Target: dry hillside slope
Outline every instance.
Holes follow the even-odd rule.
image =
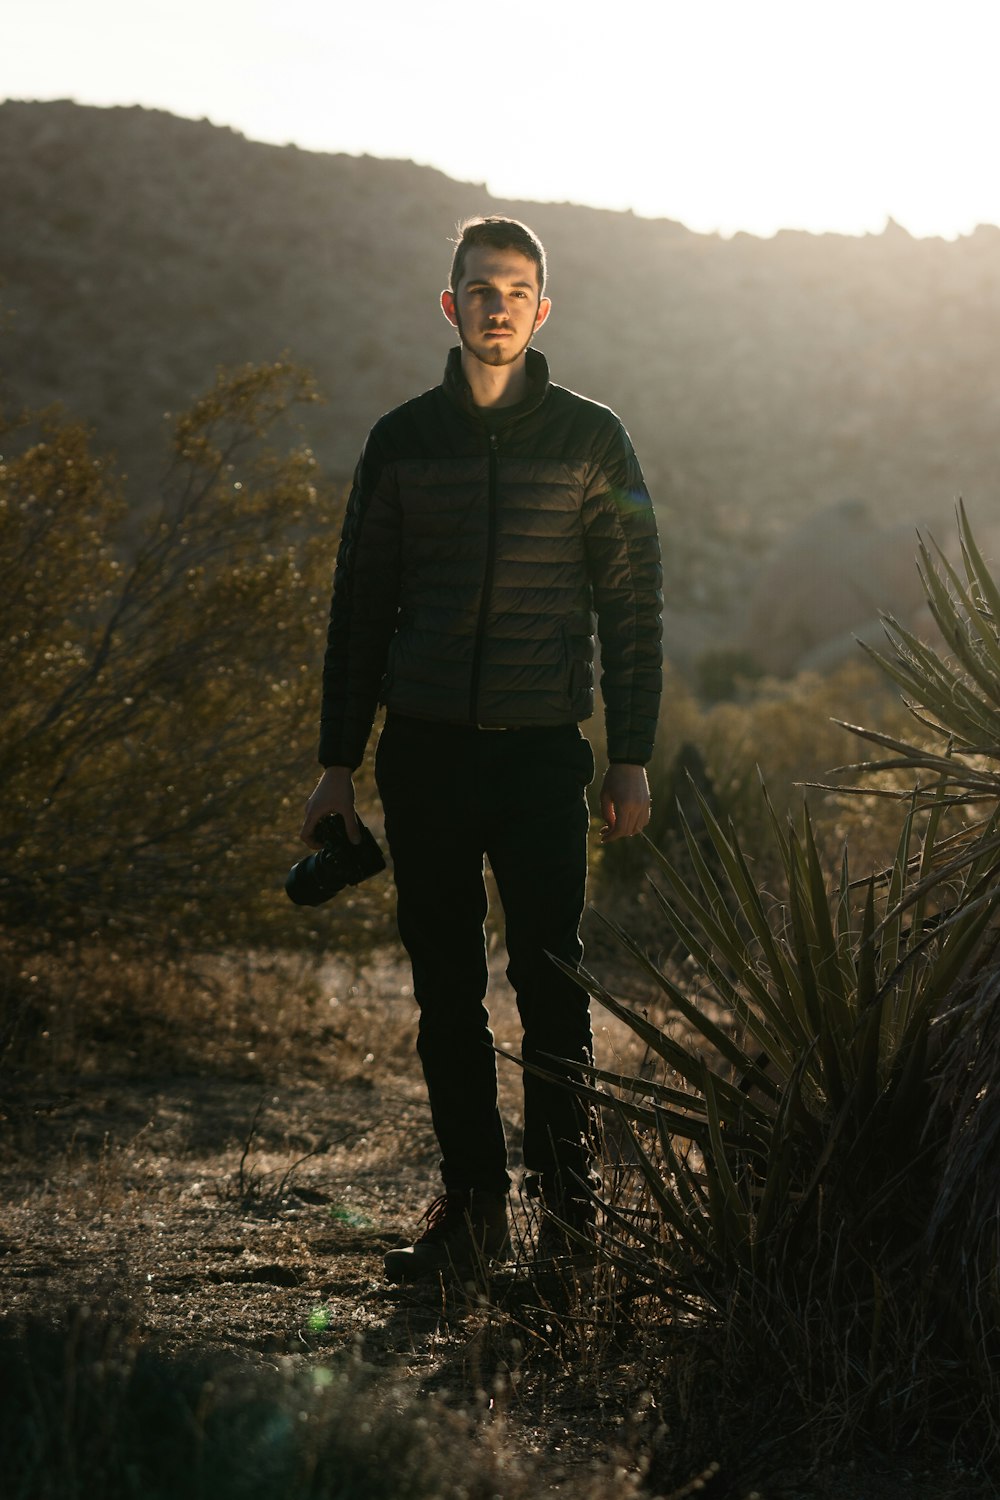
[[[746,572],[790,526],[850,497],[863,499],[880,522],[942,521],[958,492],[986,516],[1000,480],[996,427],[1000,404],[1000,230],[988,227],[954,243],[915,240],[891,224],[883,235],[858,238],[782,233],[772,240],[699,236],[674,223],[559,204],[507,203],[413,163],[310,153],[251,142],[233,131],[137,108],[96,109],[65,102],[0,104],[0,371],[7,399],[34,404],[58,400],[96,425],[99,441],[119,450],[140,494],[161,461],[163,413],[184,407],[220,363],[268,360],[283,350],[315,370],[329,403],[313,417],[308,435],[327,471],[347,476],[367,427],[381,410],[436,381],[450,334],[436,305],[455,221],[470,213],[503,210],[529,218],[549,244],[555,312],[541,340],[558,380],[605,400],[625,416],[669,530],[668,599],[725,614],[747,583]]]

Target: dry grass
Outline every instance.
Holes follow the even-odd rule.
[[[219,1359],[223,1386],[251,1390],[257,1377],[239,1362],[299,1361],[302,1378],[358,1359],[412,1389],[404,1399],[395,1385],[384,1398],[392,1409],[425,1394],[444,1424],[440,1441],[470,1425],[484,1434],[483,1472],[502,1462],[512,1496],[540,1492],[569,1467],[575,1492],[590,1493],[590,1465],[599,1465],[605,1495],[632,1494],[638,1465],[611,1464],[614,1424],[549,1442],[545,1416],[520,1404],[518,1371],[556,1337],[542,1331],[516,1360],[493,1307],[439,1289],[389,1289],[381,1279],[381,1253],[407,1237],[437,1185],[434,1147],[413,1047],[415,1028],[407,971],[395,953],[313,964],[295,957],[217,957],[149,966],[97,949],[76,954],[73,964],[44,959],[7,975],[8,1026],[0,1083],[5,1151],[0,1181],[6,1206],[0,1216],[0,1271],[9,1317],[4,1357],[23,1373],[44,1345],[37,1387],[51,1361],[76,1359],[80,1309],[94,1310],[94,1336],[158,1368],[157,1380],[185,1383],[191,1361],[208,1370]],[[516,1045],[516,1015],[495,954],[497,1042]],[[500,1071],[514,1157],[520,1141],[519,1073],[509,1064]],[[49,1491],[26,1488],[13,1494],[75,1494],[56,1463]],[[51,1417],[61,1398],[45,1388],[46,1417],[38,1441],[52,1447]],[[128,1390],[121,1388],[108,1421],[130,1423]],[[507,1272],[495,1290],[498,1301],[518,1277]],[[117,1435],[100,1462],[117,1463]]]
[[[253,1430],[303,1409],[312,1488],[301,1491],[301,1468],[258,1469],[268,1494],[451,1495],[450,1489],[379,1489],[393,1444],[416,1445],[422,1472],[465,1483],[467,1495],[566,1493],[620,1500],[631,1494],[794,1497],[859,1495],[840,1465],[810,1463],[808,1437],[782,1447],[780,1415],[755,1403],[756,1374],[664,1314],[607,1267],[587,1286],[529,1275],[532,1227],[525,1206],[515,1205],[521,1259],[472,1297],[459,1288],[386,1286],[380,1255],[408,1236],[436,1186],[436,1155],[413,1051],[414,1021],[406,969],[394,953],[313,965],[294,957],[208,957],[198,965],[141,965],[96,950],[7,979],[17,1021],[3,1053],[0,1272],[7,1317],[2,1354],[22,1403],[9,1409],[4,1447],[36,1468],[12,1497],[124,1493],[126,1467],[148,1476],[162,1446],[140,1442],[152,1390],[176,1440],[186,1488],[169,1465],[142,1495],[221,1494],[222,1459]],[[867,1461],[864,1495],[880,1500],[974,1494],[980,1477],[936,1466],[933,1481],[895,1459],[895,1474]],[[644,1067],[630,1034],[597,1018],[600,1062],[623,1070]],[[517,1043],[516,1014],[494,951],[494,1014],[498,1044]],[[501,1091],[515,1164],[520,1144],[520,1074],[502,1064]],[[627,1192],[632,1167],[620,1140],[608,1140],[611,1195]],[[330,1476],[350,1464],[372,1476],[370,1489],[337,1490]],[[68,1419],[66,1379],[89,1391]],[[338,1435],[358,1427],[347,1458]]]
[[[5,1494],[14,1500],[71,1500],[100,1493],[103,1500],[140,1494],[147,1500],[182,1495],[217,1500],[301,1500],[460,1500],[527,1500],[549,1488],[552,1469],[510,1440],[502,1415],[490,1401],[459,1411],[421,1401],[399,1383],[385,1383],[356,1356],[335,1367],[295,1357],[265,1362],[234,1357],[197,1342],[180,1351],[167,1350],[123,1322],[80,1309],[58,1331],[29,1321],[0,1331],[0,1371],[10,1394],[0,1414],[0,1441],[8,1457]],[[575,1471],[571,1489],[583,1500],[628,1500],[637,1493],[637,1480],[620,1466],[603,1465]]]

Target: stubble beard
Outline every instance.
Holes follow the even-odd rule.
[[[512,352],[511,347],[512,340],[507,339],[489,343],[479,349],[470,343],[463,327],[461,319],[456,306],[455,311],[456,326],[463,348],[481,363],[490,367],[500,367],[515,363],[525,353],[531,342],[533,330],[519,347]]]

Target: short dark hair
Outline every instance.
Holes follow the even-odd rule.
[[[499,216],[484,216],[469,219],[458,225],[449,281],[450,290],[457,291],[463,274],[467,253],[472,248],[484,246],[495,249],[514,249],[527,257],[535,264],[540,294],[544,291],[546,276],[546,253],[537,235],[526,225],[520,221]]]

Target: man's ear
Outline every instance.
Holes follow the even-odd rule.
[[[458,327],[458,321],[455,308],[455,297],[453,291],[449,289],[442,290],[440,298],[440,305],[445,316],[452,325]]]
[[[534,330],[537,331],[548,318],[552,306],[551,299],[544,297],[540,299],[539,306],[534,325]]]

